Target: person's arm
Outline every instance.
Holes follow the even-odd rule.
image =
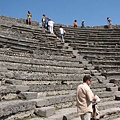
[[[97,99],[94,95],[92,91],[91,90],[90,88],[88,91],[87,89],[87,99],[92,102],[92,101]]]

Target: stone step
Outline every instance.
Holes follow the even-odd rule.
[[[54,60],[59,61],[70,62],[74,62],[75,63],[81,61],[78,59],[74,58],[70,59],[72,58],[67,56],[68,57],[64,56],[54,55],[49,56],[51,55],[40,55],[40,56],[36,54],[33,55],[35,56],[31,56],[31,54],[27,53],[23,54],[25,53],[21,54],[16,53],[18,54],[14,53],[11,52],[13,51],[9,51],[9,54],[5,54],[5,51],[9,50],[6,48],[4,52],[4,49],[1,49],[0,50],[0,54],[2,51],[3,50],[4,54],[5,55],[1,54],[0,55],[1,59],[5,59],[4,60],[8,58],[8,60],[11,59],[11,61],[15,61],[13,60],[18,61],[20,60],[22,62],[23,61],[24,63],[26,59],[32,61],[33,59],[33,61],[37,60],[35,61],[44,60]]]
[[[80,46],[81,47],[87,47],[85,48],[90,47],[91,48],[92,47],[105,48],[105,49],[108,48],[114,49],[116,46],[116,48],[120,48],[120,46],[115,45],[117,46],[113,45],[109,45],[111,46],[106,45],[102,45],[101,43],[101,45],[96,43],[94,45],[90,44],[85,43],[87,44],[79,44],[79,46],[78,46],[78,43],[76,43],[72,42],[74,43],[69,43],[69,46],[76,47],[77,46],[78,48]]]
[[[29,81],[47,81],[45,82],[50,81],[52,82],[53,80],[54,82],[57,81],[55,82],[59,81],[63,82],[61,81],[78,81],[76,82],[80,81],[81,77],[83,77],[85,75],[90,74],[90,71],[85,72],[87,73],[78,74],[74,75],[76,74],[57,74],[57,75],[53,73],[54,74],[50,73],[51,74],[47,73],[46,75],[43,74],[42,76],[41,73],[35,72],[28,73],[27,71],[16,71],[14,77],[14,79],[18,80]]]
[[[39,94],[37,95],[40,99],[40,97],[47,96],[62,95],[73,93],[77,92],[76,91],[77,86],[81,83],[83,82],[81,80],[81,82],[79,81],[75,83],[74,81],[70,83],[66,82],[64,84],[64,82],[60,84],[54,84],[53,82],[53,85],[50,81],[50,84],[44,84],[43,82],[45,81],[42,81],[40,85],[39,80],[37,83],[36,81],[36,85],[32,80],[31,82],[31,84],[29,80],[28,82],[29,84],[27,84],[27,82],[26,83],[27,85],[24,85],[25,84],[23,81],[23,85],[14,85],[9,84],[6,86],[0,86],[0,94],[2,94],[1,97],[2,100],[5,100],[16,99],[17,95],[16,94],[17,91],[24,92],[28,92],[29,90],[29,94],[31,92],[36,92]],[[93,83],[91,86],[92,90],[97,93],[98,92],[100,92],[105,91],[106,87],[106,85],[104,84]],[[46,81],[44,82],[46,83]]]
[[[105,72],[100,73],[104,76],[109,77],[113,78],[111,77],[113,76],[120,76],[120,71],[116,71],[112,70],[111,71]]]
[[[107,86],[106,91],[115,91],[113,92],[118,91],[118,86],[114,87],[108,87]]]
[[[114,117],[117,116],[115,117],[119,117],[116,115],[120,113],[120,108],[110,108],[112,109],[101,110],[100,113],[100,120],[120,120],[120,115],[119,118],[110,118],[114,115]],[[75,117],[77,118],[69,119],[72,120],[81,120],[80,117]]]
[[[55,107],[49,106],[50,107],[46,107],[36,108],[35,110],[35,114],[38,116],[44,117],[48,117],[52,116],[55,112]]]
[[[1,120],[7,117],[9,117],[13,114],[17,114],[18,112],[22,112],[32,110],[35,108],[35,102],[33,101],[29,101],[15,100],[17,101],[12,101],[0,102],[0,110],[1,110],[0,114],[0,118]]]
[[[102,120],[107,120],[105,119],[109,120],[110,120],[110,119],[113,115],[120,114],[120,108],[118,107],[114,107],[116,108],[111,108],[103,110],[100,112],[100,116],[101,120],[104,119]],[[119,115],[119,117],[120,117],[120,116]],[[113,119],[112,118],[112,120],[113,120]]]
[[[70,107],[71,105],[75,105],[76,98],[76,94],[74,93],[69,93],[71,94],[61,95],[57,95],[45,97],[44,95],[44,97],[40,95],[40,97],[38,94],[38,99],[32,99],[32,101],[37,102],[36,106],[39,107],[47,106],[51,105],[55,105],[57,107],[55,108],[67,107],[65,103],[71,103],[67,105]],[[119,101],[113,101],[114,96],[112,92],[109,94],[107,93],[109,92],[104,92],[104,95],[102,91],[100,95],[100,92],[96,92],[97,93],[94,95],[98,95],[100,98],[102,103],[103,102],[105,103],[101,104],[100,105],[102,109],[103,106],[101,105],[108,105],[108,107],[112,106],[111,107],[116,105],[116,104],[120,103]],[[107,102],[109,97],[110,102],[107,103],[106,100]]]
[[[2,79],[2,84],[9,85],[21,85],[22,83],[22,81],[21,80],[17,80],[10,78],[12,79],[6,78],[5,77],[3,81]]]
[[[114,79],[119,79],[120,77],[120,75],[114,75],[110,76],[106,76],[107,78],[107,80]]]
[[[62,120],[64,115],[67,119],[71,120],[69,119],[71,119],[76,116],[77,116],[77,109],[75,108],[65,108],[67,109],[63,109],[55,111],[55,114],[45,119],[48,120]]]
[[[38,97],[38,93],[36,92],[20,92],[19,90],[18,94],[18,98],[23,100],[27,100],[36,99]]]
[[[47,120],[62,120],[64,118],[66,120],[66,119],[71,120],[80,120],[80,119],[77,114],[77,108],[67,108],[63,109],[55,111],[55,114],[49,117],[45,118],[40,118],[42,117],[38,118],[33,118],[29,120],[39,120],[37,119],[44,120],[42,119]],[[113,108],[109,109],[103,110],[100,111],[100,115],[101,119],[106,118],[104,119],[109,118],[110,114],[120,113],[120,108]]]
[[[76,95],[72,93],[71,94],[63,95],[57,95],[53,96],[43,97],[40,96],[39,98],[39,95],[37,99],[33,99],[29,101],[33,101],[37,103],[36,104],[37,108],[51,106],[55,106],[56,108],[57,109],[62,108],[69,107],[73,105],[74,105],[75,99],[76,99]],[[66,104],[67,103],[69,104]]]
[[[105,52],[109,51],[114,52],[120,52],[120,48],[115,48],[115,46],[113,50],[113,48],[107,48],[103,49],[102,47],[95,47],[97,46],[92,47],[88,46],[89,47],[76,46],[75,47],[73,46],[75,49],[80,50],[86,50],[90,51],[88,50],[94,51],[98,51]]]
[[[116,107],[120,107],[120,101],[115,101],[117,100],[110,101],[102,102],[102,99],[98,104],[98,108],[100,111],[103,110]]]
[[[119,54],[118,56],[114,55],[109,56],[103,55],[99,56],[95,55],[86,55],[82,58],[89,60],[99,59],[98,60],[100,59],[105,60],[109,59],[107,60],[119,60],[120,58]]]
[[[116,91],[115,94],[115,100],[119,100],[120,102],[120,91]]]
[[[115,45],[113,46],[119,45],[119,38],[114,38],[117,40],[112,39],[111,41],[109,38],[103,38],[105,39],[101,38],[101,39],[96,38],[94,39],[90,37],[85,36],[83,37],[77,37],[71,36],[73,37],[65,37],[66,42],[70,43],[73,42],[71,43],[76,43],[81,44],[79,43],[83,44],[88,43],[93,45],[94,43],[98,44],[97,43],[100,45],[104,45],[102,44],[107,45]],[[99,42],[98,43],[98,41],[99,41]]]
[[[117,71],[120,69],[120,65],[116,65],[118,66],[112,64],[110,65],[99,65],[95,64],[97,65],[94,64],[95,68],[98,68],[100,70],[104,70],[108,72],[109,71],[114,71],[112,70]],[[98,67],[99,66],[101,67]]]
[[[105,91],[103,92],[94,92],[94,94],[99,96],[102,101],[107,101],[105,100],[109,101],[107,100],[113,100],[115,96],[114,92],[111,92]]]
[[[107,65],[105,64],[109,65],[113,66],[111,65],[116,65],[117,66],[118,65],[119,67],[120,63],[120,62],[116,60],[111,61],[113,60],[91,60],[93,61],[89,61],[93,63],[93,64],[100,65]]]
[[[119,86],[120,84],[120,79],[110,79],[110,83],[113,83]]]
[[[64,67],[63,68],[62,64],[61,62],[61,67],[59,66],[51,66],[45,65],[47,66],[39,65],[26,64],[22,63],[24,64],[20,63],[13,63],[9,62],[11,63],[7,62],[0,62],[1,65],[2,63],[2,66],[7,68],[8,70],[17,71],[22,71],[35,72],[50,73],[55,73],[70,74],[76,74],[74,73],[78,74],[82,74],[90,71],[86,70],[84,70],[84,68],[80,67],[82,68],[75,68],[75,66],[71,66],[67,67],[68,66]]]
[[[17,91],[25,92],[29,90],[29,86],[21,85],[7,85],[3,86],[4,85],[0,86],[0,99],[1,101],[5,101],[14,99],[18,99],[17,94],[16,95]]]
[[[94,51],[95,52],[91,51],[82,51],[82,50],[77,53],[81,54],[85,54],[96,55],[111,55],[116,54],[120,55],[120,53],[118,52],[106,52]]]
[[[114,120],[120,120],[120,116],[119,118],[111,119]]]

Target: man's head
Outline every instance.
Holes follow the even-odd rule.
[[[90,85],[91,81],[91,76],[89,75],[85,75],[83,78],[83,82],[87,84],[88,85]]]

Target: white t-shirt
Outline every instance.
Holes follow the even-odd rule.
[[[49,26],[53,26],[54,23],[51,19],[48,23]]]
[[[61,34],[64,34],[65,32],[63,28],[59,28]]]

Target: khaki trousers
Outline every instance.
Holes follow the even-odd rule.
[[[88,112],[82,115],[80,115],[81,120],[90,120],[91,118],[91,112]]]

